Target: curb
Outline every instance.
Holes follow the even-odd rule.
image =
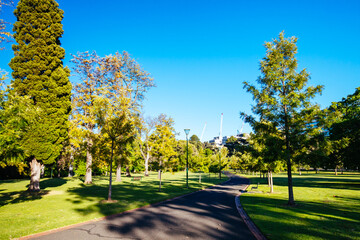
[[[29,235],[17,238],[13,238],[13,239],[20,240],[26,240],[31,239],[58,232],[77,227],[91,223],[109,219],[110,220],[122,215],[125,214],[132,212],[137,210],[144,209],[155,206],[160,205],[167,202],[185,197],[196,193],[201,191],[205,191],[209,189],[215,188],[216,186],[224,184],[232,180],[231,179],[230,176],[227,181],[214,185],[204,189],[200,189],[190,193],[183,195],[171,198],[172,199],[167,199],[163,201],[151,204],[146,205],[141,207],[129,210],[119,213],[111,215],[93,219],[84,222],[72,224],[66,226],[53,229],[38,233],[36,233]]]
[[[235,197],[235,201],[236,207],[240,215],[244,222],[257,240],[267,240],[267,239],[257,227],[251,219],[247,214],[243,208],[240,202],[240,195],[242,194],[241,192]],[[246,185],[245,189],[243,190],[245,190],[251,185]]]

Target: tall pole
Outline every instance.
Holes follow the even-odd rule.
[[[186,187],[189,188],[188,183],[188,135],[190,131],[190,129],[184,129],[186,135],[187,145],[187,151],[186,166]]]
[[[188,189],[188,135],[187,138],[187,153],[186,168],[186,185]]]
[[[221,147],[219,147],[219,177],[221,180]]]

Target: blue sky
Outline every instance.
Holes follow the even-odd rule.
[[[61,42],[66,51],[65,65],[71,67],[69,61],[73,53],[96,50],[99,55],[113,54],[117,51],[127,51],[142,65],[143,69],[151,73],[158,87],[150,90],[144,103],[145,115],[154,116],[163,113],[174,118],[176,131],[180,133],[178,139],[185,139],[183,128],[191,128],[190,135],[197,134],[199,138],[206,121],[207,125],[203,140],[208,140],[219,134],[220,114],[224,113],[223,128],[223,135],[233,135],[243,126],[239,116],[240,111],[251,113],[252,98],[243,88],[243,81],[254,83],[260,74],[259,62],[265,54],[264,42],[273,40],[283,29],[286,36],[298,36],[298,52],[299,70],[306,68],[311,75],[310,85],[320,84],[325,86],[323,94],[315,99],[322,107],[327,107],[331,102],[340,100],[355,91],[360,85],[360,1],[315,1],[240,1],[214,0],[170,1],[106,0],[102,1],[88,0],[58,0],[61,9],[65,11],[63,23],[64,33]],[[11,46],[7,44],[7,50],[1,52],[0,67],[10,72],[8,64],[12,56]],[[16,21],[12,14],[13,8],[4,7],[0,17],[10,22]],[[245,125],[243,131],[250,132],[249,126]],[[77,78],[71,77],[71,81],[75,82]]]

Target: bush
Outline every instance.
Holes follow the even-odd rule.
[[[86,172],[86,163],[81,161],[79,162],[78,163],[78,164],[75,171],[74,171],[76,176],[85,176]]]

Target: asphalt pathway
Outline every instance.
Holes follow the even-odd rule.
[[[206,190],[197,192],[186,196],[144,208],[110,217],[103,220],[87,224],[34,238],[43,240],[74,239],[78,240],[113,239],[248,239],[255,239],[242,220],[236,208],[235,201],[235,197],[240,191],[244,189],[249,180],[236,176],[232,176],[230,180],[225,183]]]

